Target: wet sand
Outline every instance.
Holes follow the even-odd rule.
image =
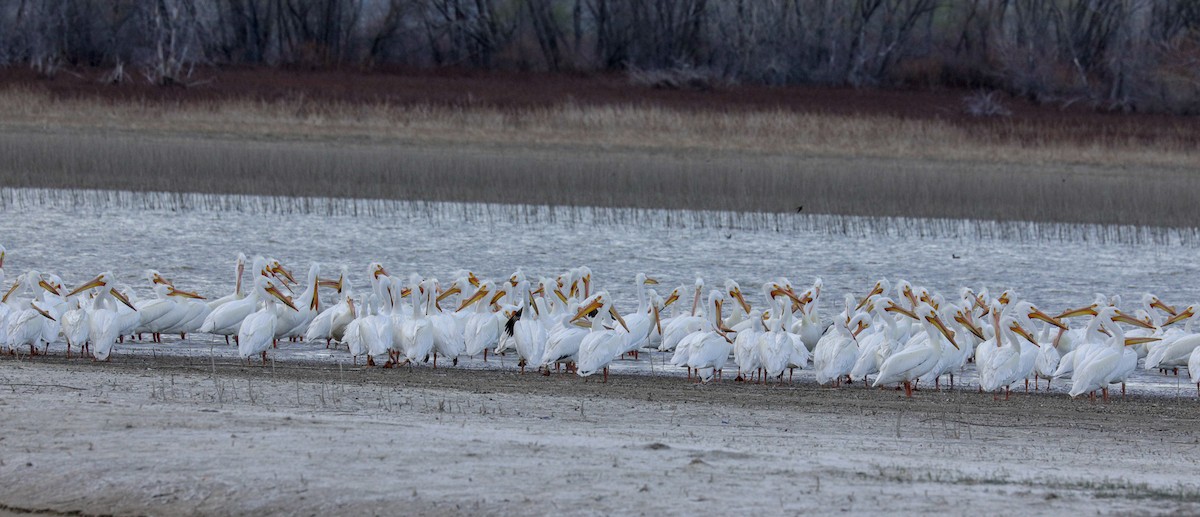
[[[1185,388],[1179,396],[1135,395],[1105,403],[1070,399],[1060,392],[1016,393],[1006,403],[968,389],[919,391],[912,400],[893,390],[818,387],[802,373],[795,384],[771,385],[731,382],[695,385],[678,375],[638,371],[610,376],[608,384],[571,375],[518,374],[512,362],[386,369],[293,358],[252,367],[225,356],[126,353],[100,364],[60,356],[0,360],[0,511],[13,513],[220,514],[276,513],[543,514],[798,512],[876,513],[882,511],[1004,514],[1081,512],[1109,514],[1200,513],[1200,427],[1200,402]]]

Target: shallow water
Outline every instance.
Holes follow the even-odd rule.
[[[142,271],[154,267],[179,285],[215,297],[232,290],[233,260],[238,251],[277,257],[300,275],[313,260],[323,264],[327,276],[345,264],[355,285],[363,287],[367,263],[378,260],[402,279],[412,272],[448,279],[456,269],[469,269],[484,277],[506,277],[520,267],[532,278],[555,275],[579,264],[591,267],[598,285],[613,292],[624,306],[632,303],[634,274],[641,271],[661,280],[660,294],[682,283],[691,284],[698,273],[713,287],[727,278],[737,279],[755,303],[760,283],[783,275],[802,287],[818,276],[825,282],[824,312],[838,311],[843,293],[863,294],[878,278],[905,279],[951,296],[963,285],[995,291],[1010,288],[1049,311],[1092,301],[1094,293],[1115,294],[1132,303],[1149,291],[1177,304],[1195,301],[1200,270],[1195,247],[1173,244],[1127,244],[1088,238],[1088,233],[1073,232],[1079,239],[980,238],[938,230],[946,222],[891,221],[885,231],[846,231],[839,222],[812,224],[822,216],[806,216],[804,223],[754,229],[718,227],[722,216],[693,218],[686,212],[666,212],[635,217],[595,216],[592,209],[516,210],[480,213],[479,206],[450,203],[410,203],[359,215],[330,215],[322,209],[301,213],[270,213],[260,207],[247,211],[242,198],[223,196],[205,197],[225,201],[198,208],[145,208],[127,200],[85,196],[70,204],[61,196],[40,203],[25,190],[5,189],[23,202],[0,204],[0,243],[8,247],[6,263],[8,274],[32,268],[61,275],[71,285],[107,269],[138,289],[146,287]],[[253,198],[268,206],[273,198]],[[995,234],[1027,235],[1021,232],[999,231]],[[142,202],[143,206],[177,206]]]
[[[844,292],[862,296],[877,278],[906,279],[952,297],[962,285],[999,291],[1010,288],[1049,312],[1090,302],[1095,294],[1120,295],[1129,306],[1149,291],[1176,305],[1195,301],[1200,270],[1193,247],[1175,244],[1125,244],[1112,241],[982,238],[923,231],[919,221],[891,225],[907,231],[855,232],[815,224],[733,229],[675,213],[676,225],[631,217],[638,224],[620,223],[621,218],[609,216],[600,222],[585,209],[559,209],[553,218],[535,208],[522,217],[479,217],[477,207],[445,203],[411,203],[375,213],[329,215],[330,211],[283,213],[244,210],[235,197],[200,208],[144,208],[129,202],[106,202],[93,195],[71,204],[62,195],[40,204],[26,192],[7,189],[6,195],[24,200],[0,207],[0,243],[9,249],[4,264],[10,278],[29,268],[58,274],[72,286],[108,269],[147,296],[150,291],[141,271],[154,267],[181,287],[215,298],[233,290],[233,260],[238,252],[275,256],[301,275],[312,260],[331,270],[346,264],[354,286],[364,287],[368,261],[381,261],[391,274],[405,278],[411,271],[448,280],[456,269],[470,269],[482,277],[506,277],[519,267],[531,277],[556,275],[568,268],[587,264],[594,272],[595,284],[614,293],[623,312],[634,307],[633,276],[642,271],[660,280],[660,294],[701,274],[712,287],[731,277],[741,283],[751,304],[761,301],[756,286],[783,275],[802,288],[819,275],[824,283],[822,314],[839,312]],[[1139,375],[1139,381],[1157,384],[1168,381]]]

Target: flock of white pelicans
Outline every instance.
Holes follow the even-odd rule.
[[[920,379],[936,385],[975,363],[981,390],[1008,397],[1015,384],[1070,379],[1070,396],[1108,394],[1109,386],[1123,383],[1144,358],[1144,369],[1166,373],[1186,366],[1200,393],[1200,335],[1193,326],[1200,320],[1196,304],[1178,309],[1147,293],[1133,313],[1117,309],[1118,301],[1098,294],[1093,303],[1051,315],[1008,290],[996,297],[964,288],[952,299],[904,281],[879,280],[860,298],[847,294],[841,312],[826,322],[818,312],[822,288],[820,279],[799,293],[784,277],[761,285],[759,307],[731,280],[705,294],[703,279],[675,288],[664,297],[654,290],[655,280],[640,273],[633,279],[638,307],[621,313],[607,291],[595,289],[590,269],[582,266],[552,278],[529,279],[520,271],[503,280],[483,280],[464,270],[448,283],[414,274],[405,279],[391,276],[379,262],[368,265],[369,290],[358,296],[351,290],[344,266],[338,279],[321,278],[319,265],[312,265],[302,284],[277,260],[257,256],[249,262],[249,289],[245,289],[246,256],[238,255],[233,293],[211,300],[179,288],[155,270],[144,273],[153,297],[139,299],[131,287],[117,283],[111,272],[69,289],[57,275],[29,271],[19,275],[4,293],[0,307],[0,344],[10,354],[45,354],[55,342],[95,360],[108,360],[116,344],[148,334],[158,344],[163,334],[203,333],[232,338],[242,359],[262,358],[281,341],[306,341],[345,346],[354,359],[378,366],[414,365],[480,355],[516,353],[522,373],[532,367],[546,375],[561,368],[584,377],[601,372],[606,382],[612,361],[639,360],[638,351],[655,350],[671,353],[669,361],[700,383],[719,378],[731,360],[741,381],[780,381],[796,369],[813,369],[820,385],[858,382],[878,387],[902,387],[908,397]],[[0,246],[0,285],[4,285],[4,249]],[[323,309],[321,289],[336,294]]]

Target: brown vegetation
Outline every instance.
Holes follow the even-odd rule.
[[[40,80],[21,73],[0,74],[0,186],[77,188],[620,207],[792,212],[850,215],[939,217],[1195,227],[1200,213],[1190,193],[1200,191],[1200,128],[1191,119],[1159,115],[1115,115],[1034,106],[1019,100],[1004,100],[1009,116],[973,117],[963,114],[965,92],[913,92],[737,86],[708,91],[666,91],[634,86],[619,78],[553,74],[403,73],[344,73],[240,69],[203,71],[212,81],[194,89],[99,85],[86,75]]]

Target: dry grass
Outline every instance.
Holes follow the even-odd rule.
[[[1150,144],[1128,135],[1100,138],[1088,146],[1047,134],[1043,144],[1029,143],[1030,127],[981,132],[933,120],[911,120],[882,116],[831,116],[779,111],[705,111],[621,105],[600,106],[568,104],[516,109],[291,101],[261,102],[234,100],[178,103],[55,99],[25,90],[0,91],[0,156],[0,186],[72,188],[586,206],[719,210],[749,212],[794,212],[802,205],[805,213],[1196,227],[1200,210],[1191,193],[1200,191],[1199,160],[1190,126],[1160,128]]]
[[[838,156],[982,161],[991,163],[1128,165],[1176,167],[1200,167],[1200,153],[1195,142],[1200,135],[1191,119],[1179,118],[1176,124],[1157,128],[1150,142],[1142,135],[1119,132],[1106,135],[1102,131],[1083,142],[1062,138],[1061,129],[1028,122],[999,123],[982,130],[934,119],[911,119],[882,115],[831,115],[776,109],[698,110],[624,104],[588,105],[565,103],[540,107],[502,108],[488,106],[394,105],[385,103],[289,100],[268,101],[236,100],[169,102],[110,101],[94,99],[55,99],[45,93],[16,88],[0,91],[0,121],[9,128],[43,127],[154,132],[158,134],[236,136],[276,139],[329,139],[425,143],[546,146],[580,146],[599,149],[663,150],[672,152],[735,151],[762,154]]]

